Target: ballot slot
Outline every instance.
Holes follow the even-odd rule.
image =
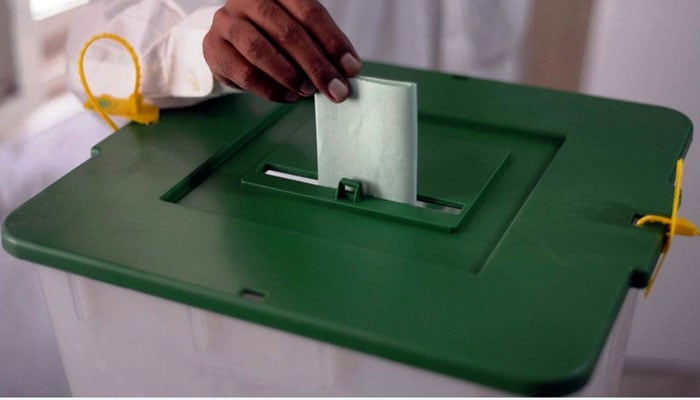
[[[379,218],[453,233],[460,227],[469,209],[462,203],[433,196],[418,195],[415,203],[411,204],[397,202],[374,197],[363,193],[361,181],[345,178],[334,188],[322,186],[318,183],[317,172],[263,162],[242,179],[241,183],[244,188],[264,192],[271,195],[282,195],[306,201],[312,201],[324,206],[339,208],[349,212],[362,214],[367,217]]]
[[[439,199],[436,199],[425,196],[417,195],[416,206],[448,214],[455,215],[459,215],[462,211],[464,207],[456,203],[449,203]]]
[[[465,206],[456,202],[451,202],[426,196],[418,195],[415,202],[415,206],[428,209],[434,211],[454,215],[459,215]],[[319,186],[319,182],[317,178],[313,177],[295,174],[291,172],[286,172],[268,164],[265,164],[263,171],[265,175],[269,176],[293,181],[311,185]],[[343,188],[345,192],[352,193],[356,190],[356,186],[344,184]]]
[[[266,175],[294,181],[314,185],[319,185],[318,179],[316,179],[284,172],[268,167],[264,172]]]

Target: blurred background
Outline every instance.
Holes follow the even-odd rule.
[[[519,50],[518,70],[513,80],[521,83],[666,106],[682,111],[696,123],[700,120],[700,19],[700,0],[533,0],[528,7],[527,32]],[[70,27],[86,0],[2,0],[0,4],[0,180],[0,220],[20,204],[88,158],[90,147],[109,133],[97,120],[85,118],[80,104],[65,88],[66,61],[64,46]],[[695,239],[681,238],[676,240],[650,298],[639,298],[629,341],[619,394],[626,396],[700,396],[700,243]],[[70,393],[40,286],[30,264],[14,259],[0,249],[0,395],[63,396]],[[694,143],[686,159],[682,215],[700,223],[700,166],[699,145]]]

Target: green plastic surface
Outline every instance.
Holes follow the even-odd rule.
[[[670,214],[675,161],[687,152],[693,127],[686,117],[670,109],[369,63],[363,74],[419,83],[419,195],[429,206],[421,208],[365,197],[353,200],[353,187],[339,197],[335,190],[264,175],[268,167],[313,178],[316,172],[313,102],[278,106],[245,94],[213,100],[189,109],[164,111],[160,124],[148,127],[131,124],[100,143],[91,159],[15,211],[3,225],[3,246],[15,256],[81,275],[487,385],[524,394],[566,394],[587,383],[629,286],[643,287],[649,278],[663,242],[662,228],[632,226],[636,214]],[[453,213],[436,210],[447,204]]]

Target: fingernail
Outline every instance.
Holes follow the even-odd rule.
[[[288,92],[285,96],[284,101],[288,103],[291,103],[296,102],[301,99],[301,97],[292,92]]]
[[[337,78],[332,80],[328,86],[328,90],[332,98],[337,102],[341,102],[346,99],[349,93],[349,88],[342,82]]]
[[[346,53],[340,58],[340,63],[344,70],[347,75],[352,76],[356,75],[360,72],[361,66],[361,62],[354,56],[350,53]]]
[[[316,92],[316,88],[310,82],[306,81],[301,85],[300,90],[300,94],[301,92],[302,96],[307,97],[312,95]]]

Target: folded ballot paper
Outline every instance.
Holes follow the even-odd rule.
[[[315,98],[318,169],[319,185],[336,188],[341,179],[348,178],[362,182],[364,194],[392,201],[415,204],[417,195],[417,87],[415,83],[395,81],[366,77],[350,78],[351,96],[341,104],[336,104],[318,93]]]

